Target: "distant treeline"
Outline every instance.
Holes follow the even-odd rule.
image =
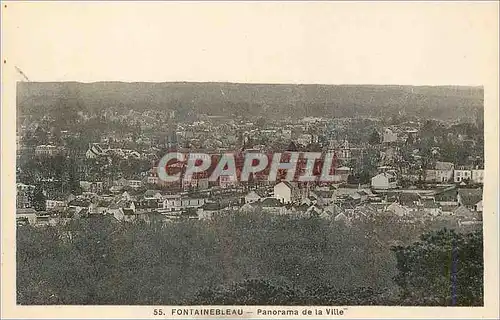
[[[113,217],[99,217],[75,220],[64,226],[35,228],[28,226],[17,227],[17,303],[22,304],[120,304],[172,305],[176,304],[323,305],[482,305],[483,271],[482,232],[457,233],[432,222],[395,226],[390,218],[361,222],[351,227],[339,222],[331,222],[315,218],[291,219],[287,217],[272,217],[261,213],[233,214],[210,221],[181,221],[164,225],[160,223],[142,224],[117,223]]]
[[[110,82],[84,83],[70,82],[53,83],[19,82],[17,92],[17,101],[19,114],[46,114],[51,112],[60,117],[65,114],[60,112],[62,108],[93,112],[104,110],[153,110],[157,111],[176,110],[179,118],[188,118],[192,115],[201,113],[226,116],[239,115],[257,116],[265,114],[267,118],[281,119],[288,116],[294,118],[308,116],[351,117],[359,116],[370,117],[392,116],[401,112],[410,116],[451,120],[474,118],[478,111],[482,114],[483,104],[483,89],[479,87],[437,86],[418,86],[328,85],[256,84],[175,82],[171,83],[132,83]]]

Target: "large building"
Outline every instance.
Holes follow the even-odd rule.
[[[20,209],[31,208],[32,206],[32,200],[35,187],[35,186],[31,185],[27,185],[22,183],[17,183],[16,208]]]
[[[307,187],[300,188],[296,183],[286,181],[282,181],[275,185],[273,190],[274,198],[278,200],[282,203],[296,203],[303,199],[303,198],[307,197]]]
[[[454,175],[454,164],[450,162],[436,162],[436,163],[433,169],[430,169],[426,170],[426,176],[425,180],[428,182],[435,182],[440,183],[449,182],[453,179]]]
[[[397,186],[397,181],[396,176],[388,172],[378,174],[371,179],[371,186],[373,189],[380,190],[384,190],[395,189]]]
[[[52,145],[40,145],[35,148],[35,155],[38,156],[44,156],[49,157],[54,156],[60,153],[61,149],[57,147]]]

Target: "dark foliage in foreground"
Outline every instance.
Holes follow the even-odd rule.
[[[296,287],[272,285],[267,281],[260,279],[253,279],[227,286],[222,286],[214,289],[210,288],[204,289],[197,293],[195,298],[187,301],[188,304],[199,305],[306,305],[391,305],[397,303],[396,296],[384,290],[367,287],[351,288],[344,290],[325,285],[308,287],[304,290]]]
[[[405,247],[401,246],[393,248],[397,259],[398,274],[395,279],[402,291],[402,303],[406,305],[446,305],[469,306],[483,306],[483,240],[481,231],[477,231],[466,234],[459,234],[452,230],[444,229],[438,232],[424,234],[419,241]]]
[[[23,225],[17,229],[17,303],[22,304],[138,304],[151,305],[202,304],[321,305],[382,305],[405,304],[450,305],[449,273],[438,271],[450,265],[445,255],[450,253],[448,238],[441,233],[427,235],[422,238],[427,245],[416,244],[391,250],[394,240],[407,246],[422,233],[422,227],[402,225],[395,229],[393,222],[381,220],[355,224],[351,227],[318,219],[289,219],[285,217],[272,218],[264,214],[254,213],[244,215],[236,214],[220,217],[211,222],[181,221],[165,225],[116,223],[111,216],[76,220],[65,226],[38,228]],[[459,259],[456,292],[460,296],[455,302],[461,305],[478,305],[482,303],[482,256],[481,233],[470,234],[450,233],[446,230],[445,235],[451,235],[457,246]]]

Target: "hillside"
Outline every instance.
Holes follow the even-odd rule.
[[[416,115],[426,118],[436,118],[446,120],[473,118],[483,107],[483,89],[478,87],[428,86],[327,85],[307,84],[302,85],[284,84],[195,83],[182,82],[160,83],[140,83],[106,82],[85,83],[71,82],[19,82],[17,92],[19,112],[24,113],[32,113],[49,112],[59,105],[72,103],[85,110],[99,110],[104,108],[145,110],[149,109],[160,110],[176,109],[181,115],[189,111],[217,115],[238,114],[261,115],[265,112],[268,117],[332,116],[337,117],[362,116],[386,116],[402,111],[409,115]]]

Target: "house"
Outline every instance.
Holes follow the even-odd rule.
[[[398,186],[397,185],[396,177],[390,173],[384,172],[386,173],[381,173],[375,176],[371,179],[371,186],[373,189],[382,190],[394,189]]]
[[[90,204],[89,209],[89,213],[92,214],[102,214],[100,215],[106,214],[111,203],[110,201],[102,200],[98,200]]]
[[[198,208],[204,205],[207,199],[203,198],[193,198],[183,197],[180,195],[168,195],[164,197],[163,205],[163,209],[167,211],[179,211],[191,208]]]
[[[123,178],[117,179],[119,180],[114,181],[114,185],[120,187],[126,187],[130,184],[128,184],[128,180],[122,177]]]
[[[112,204],[108,207],[107,212],[108,213],[115,216],[121,216],[122,212],[122,209],[130,209],[134,211],[135,211],[135,204],[133,201],[122,199],[121,199],[117,202]]]
[[[86,158],[90,159],[94,159],[106,155],[106,151],[102,149],[102,148],[99,144],[95,143],[91,144],[90,144],[88,149],[86,153]]]
[[[135,206],[136,211],[142,213],[155,211],[163,206],[162,202],[158,199],[153,198],[149,199],[141,199],[133,202]]]
[[[476,203],[475,207],[475,211],[478,212],[483,212],[483,200],[479,201],[478,203]]]
[[[264,193],[260,191],[250,191],[244,198],[245,203],[252,203],[260,200],[265,197]]]
[[[339,213],[334,217],[334,221],[338,223],[342,223],[346,225],[347,226],[351,226],[352,224],[350,220],[345,213]]]
[[[113,214],[115,218],[119,221],[131,222],[136,220],[139,215],[132,209],[130,208],[120,208],[119,210],[114,212]]]
[[[392,143],[397,142],[398,138],[398,137],[397,133],[392,130],[388,128],[384,130],[383,135],[383,143]]]
[[[334,204],[330,204],[330,205],[324,207],[323,210],[323,214],[327,214],[333,216],[334,216],[340,213],[344,212],[338,205]]]
[[[342,141],[339,146],[337,142],[332,141],[329,143],[333,143],[334,145],[335,154],[337,159],[343,161],[348,161],[350,160],[352,156],[351,152],[352,150],[349,144],[349,140],[346,140]]]
[[[441,208],[441,212],[444,214],[449,215],[453,215],[454,213],[459,207],[458,205],[442,205]]]
[[[100,181],[95,181],[90,183],[90,187],[88,191],[92,192],[93,193],[99,194],[103,192],[104,190],[104,183]]]
[[[35,225],[38,226],[46,226],[50,225],[50,220],[51,220],[49,215],[45,213],[44,214],[40,214],[40,213],[36,216]]]
[[[145,191],[144,195],[144,199],[147,200],[162,200],[163,197],[162,197],[161,193],[157,190],[150,190],[152,189]]]
[[[398,195],[398,203],[402,205],[403,206],[411,207],[411,206],[420,204],[421,199],[418,193],[412,192],[403,192]]]
[[[278,200],[283,203],[292,203],[300,201],[302,197],[301,198],[301,193],[297,185],[287,181],[282,181],[274,186],[274,198]]]
[[[459,168],[456,168],[454,171],[454,175],[453,180],[455,183],[459,183],[463,181],[470,181],[472,178],[472,170],[469,170],[463,167]]]
[[[423,211],[431,215],[435,216],[440,214],[441,213],[441,209],[440,205],[435,202],[431,200],[426,200],[422,202]]]
[[[16,208],[20,209],[27,208],[31,208],[32,206],[32,201],[35,188],[36,187],[32,185],[28,185],[21,183],[17,183],[16,186],[17,191],[16,196]]]
[[[209,188],[209,178],[200,178],[198,179],[197,180],[197,189],[200,190],[205,190]]]
[[[255,202],[251,204],[250,203],[246,203],[240,207],[239,211],[242,212],[250,212],[254,211],[254,204],[257,202]]]
[[[459,206],[453,213],[453,215],[461,220],[469,221],[478,220],[479,216],[464,206]]]
[[[459,188],[457,197],[459,205],[463,206],[468,209],[472,211],[476,211],[481,210],[482,212],[482,189],[460,189]]]
[[[430,182],[447,182],[452,180],[453,178],[454,168],[454,164],[450,162],[441,162],[437,161],[433,169],[427,169],[425,172],[426,176],[425,181]]]
[[[471,170],[471,179],[473,183],[482,184],[483,184],[484,178],[484,169],[475,169]]]
[[[334,182],[346,182],[348,181],[348,177],[350,174],[352,170],[351,168],[344,166],[337,168],[334,171],[334,179],[333,177]]]
[[[48,211],[57,208],[61,208],[66,206],[66,201],[62,199],[47,199],[45,203],[46,205],[46,210]]]
[[[441,162],[437,161],[435,165],[435,169],[437,172],[437,176],[440,181],[444,182],[449,181],[451,180],[453,176],[454,164],[450,162]]]
[[[262,210],[269,213],[282,214],[286,213],[286,209],[284,203],[279,200],[276,198],[267,198],[262,201],[258,204],[261,206]]]
[[[450,190],[442,191],[434,195],[434,201],[438,203],[443,206],[457,206],[458,202],[457,197],[458,193],[456,189],[454,189]]]
[[[38,156],[42,156],[49,157],[54,156],[60,153],[60,149],[58,147],[51,145],[40,145],[35,148],[35,155]]]
[[[237,185],[237,177],[234,175],[221,175],[219,178],[219,186],[222,188],[228,188]]]
[[[36,222],[37,213],[34,209],[30,208],[18,208],[20,209],[16,209],[16,220],[18,224],[23,225],[29,224],[33,226]]]
[[[396,202],[394,202],[387,207],[386,211],[390,212],[400,217],[406,216],[409,212],[409,210]]]
[[[212,218],[214,214],[225,208],[226,208],[226,206],[222,204],[218,203],[212,203],[206,203],[202,206],[198,208],[197,213],[199,221],[200,220],[208,220]]]
[[[128,180],[128,186],[132,188],[137,189],[141,187],[142,185],[142,181],[140,180],[130,179],[132,180]]]
[[[68,207],[71,208],[75,208],[80,210],[86,208],[88,209],[89,208],[91,203],[89,200],[85,199],[75,199],[69,202],[68,203]]]
[[[316,198],[316,202],[322,205],[328,205],[334,201],[334,197],[335,191],[333,190],[316,190],[312,192],[311,191],[311,196],[315,197]]]

